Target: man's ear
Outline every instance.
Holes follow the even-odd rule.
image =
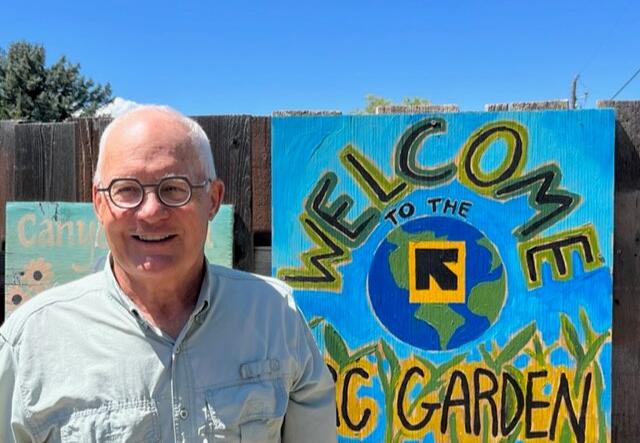
[[[224,184],[220,179],[216,179],[210,183],[209,188],[209,195],[210,203],[209,212],[208,216],[211,221],[218,211],[223,199],[225,189]]]
[[[107,210],[108,212],[108,203],[105,198],[108,198],[104,192],[98,192],[96,184],[92,184],[92,199],[94,210],[100,224],[103,224],[103,218]]]

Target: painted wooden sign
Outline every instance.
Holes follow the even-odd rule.
[[[47,288],[68,282],[103,268],[107,252],[107,245],[104,233],[94,214],[92,203],[35,202],[9,202],[6,209],[5,317],[9,316],[18,306]],[[233,230],[233,206],[223,204],[214,220],[210,222],[208,235],[205,247],[205,253],[211,263],[232,267]]]
[[[493,442],[548,441],[605,442],[611,439],[611,370],[614,113],[609,110],[366,116],[291,117],[273,118],[273,273],[291,285],[337,383],[337,426],[341,442]]]

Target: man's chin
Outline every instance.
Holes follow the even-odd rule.
[[[136,261],[135,265],[136,271],[149,275],[153,274],[166,275],[168,270],[175,269],[175,261],[173,257],[167,256],[146,256]]]

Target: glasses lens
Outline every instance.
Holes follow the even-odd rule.
[[[120,179],[122,180],[114,180],[110,187],[110,195],[113,202],[117,205],[123,207],[134,207],[139,204],[143,197],[143,189],[141,185],[134,180]]]
[[[191,188],[188,182],[182,178],[168,178],[161,181],[158,190],[158,195],[162,202],[169,206],[180,206],[189,201],[191,194]]]

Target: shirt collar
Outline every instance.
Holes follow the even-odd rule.
[[[108,292],[117,302],[138,319],[143,320],[138,308],[132,300],[127,296],[119,285],[115,277],[112,267],[112,256],[109,250],[105,263],[104,272],[106,277]],[[208,314],[209,309],[211,305],[211,295],[213,291],[211,290],[212,280],[211,270],[207,258],[205,256],[205,270],[198,298],[192,316],[197,322],[202,323]]]

